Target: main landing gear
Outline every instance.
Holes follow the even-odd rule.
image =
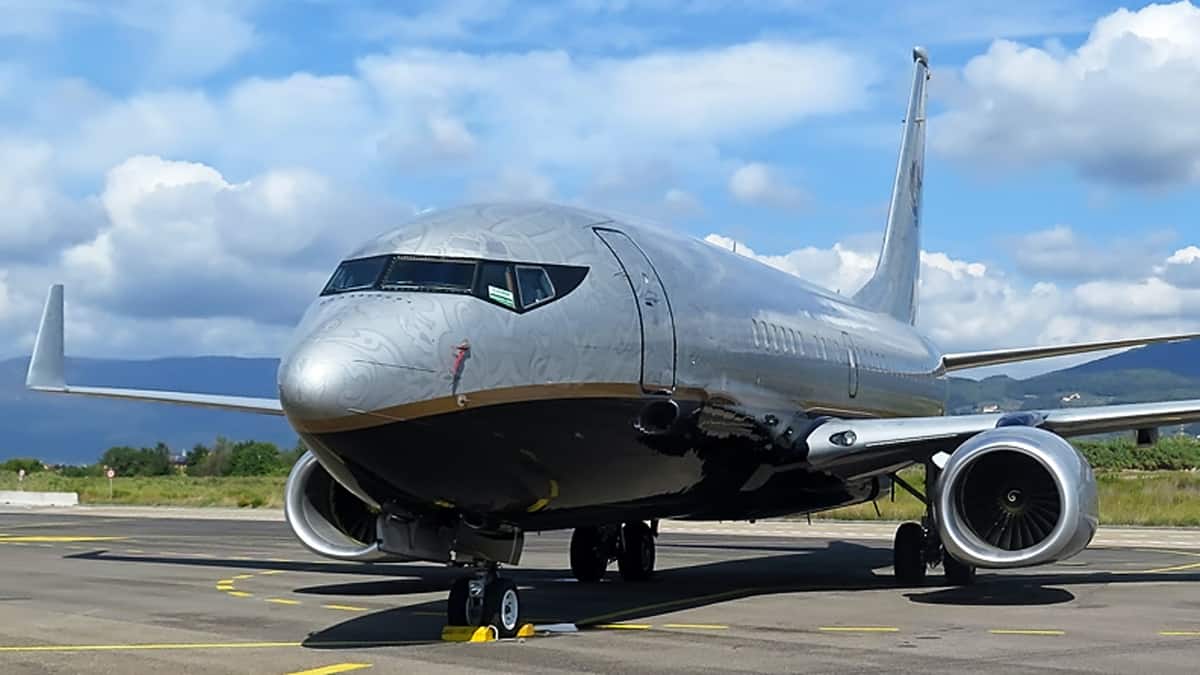
[[[499,638],[514,638],[522,626],[520,597],[516,584],[511,580],[499,576],[497,563],[488,563],[484,566],[476,569],[474,575],[458,579],[451,588],[448,603],[447,617],[449,626],[493,626]]]
[[[931,494],[940,469],[930,460],[925,464],[925,490],[923,494],[897,476],[892,476],[893,482],[914,496],[926,506],[926,512],[920,523],[908,522],[901,524],[895,534],[893,552],[894,570],[897,581],[904,586],[918,586],[924,582],[928,568],[941,565],[948,584],[958,586],[970,585],[974,582],[976,571],[974,567],[958,560],[948,553],[941,544],[934,522],[931,500],[926,496]]]
[[[655,561],[655,539],[657,535],[657,520],[648,525],[641,521],[632,521],[621,526],[588,526],[574,529],[570,546],[570,560],[572,575],[581,582],[595,582],[602,579],[610,562],[615,559],[622,578],[627,581],[642,581],[653,577]]]

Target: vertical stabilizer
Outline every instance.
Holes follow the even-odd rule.
[[[889,314],[899,320],[911,324],[916,320],[920,258],[920,238],[919,234],[924,156],[926,116],[926,84],[928,80],[928,55],[922,47],[913,48],[914,69],[912,90],[905,119],[896,174],[892,192],[887,224],[879,260],[874,274],[853,298],[869,309]]]
[[[65,388],[64,365],[64,329],[63,306],[63,284],[53,284],[49,290],[28,370],[26,384],[28,388],[57,390]]]

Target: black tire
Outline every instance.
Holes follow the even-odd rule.
[[[495,628],[499,638],[512,638],[516,636],[522,625],[521,609],[519,592],[516,584],[511,580],[503,578],[497,578],[486,587],[483,606],[484,622],[480,625],[489,625]]]
[[[949,585],[960,586],[967,586],[974,583],[976,575],[976,569],[974,566],[964,563],[953,557],[950,553],[943,551],[942,556],[942,564],[943,570],[946,580]]]
[[[470,578],[464,577],[455,581],[450,590],[447,608],[447,624],[454,626],[480,626],[482,619],[482,603],[477,599],[471,599],[469,590]]]
[[[573,532],[570,544],[570,565],[573,576],[580,582],[591,583],[601,580],[605,574],[609,560],[607,546],[600,528],[592,526],[577,528]]]
[[[624,524],[622,533],[623,543],[618,559],[618,569],[623,579],[627,581],[644,581],[653,577],[655,561],[655,545],[654,536],[650,528],[640,520]]]
[[[894,543],[894,570],[897,581],[902,585],[913,586],[922,584],[925,578],[927,568],[924,554],[925,542],[925,531],[919,523],[908,522],[900,525],[896,532]]]

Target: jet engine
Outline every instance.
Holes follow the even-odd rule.
[[[984,568],[1010,568],[1043,564],[1070,557],[1084,549],[1091,540],[1098,526],[1097,490],[1092,470],[1085,458],[1068,442],[1050,431],[1028,426],[1005,426],[982,432],[963,443],[950,457],[936,483],[934,493],[934,512],[943,547],[962,562]]]
[[[294,533],[305,546],[315,553],[330,558],[355,561],[380,561],[390,559],[389,555],[380,550],[377,528],[378,514],[367,504],[351,493],[334,479],[311,452],[306,452],[297,462],[290,473],[285,486],[285,516]]]

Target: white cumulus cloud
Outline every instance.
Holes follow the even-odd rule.
[[[972,59],[962,71],[963,90],[954,93],[944,114],[931,125],[931,143],[942,152],[955,157],[1016,167],[1063,163],[1093,179],[1134,186],[1156,186],[1200,181],[1200,60],[1200,9],[1187,1],[1151,6],[1133,12],[1122,8],[1096,22],[1084,43],[1074,50],[1035,47],[1004,40],[994,42],[985,54]]]
[[[1181,288],[1155,275],[1140,280],[1090,281],[1069,287],[1043,281],[1024,281],[986,263],[955,258],[943,252],[922,251],[918,326],[946,351],[1025,346],[1184,332],[1200,328],[1200,291]],[[839,242],[828,248],[807,247],[779,255],[764,255],[723,235],[709,234],[706,240],[850,297],[872,274],[879,252]],[[1061,361],[1037,366],[1043,370],[1063,366]]]
[[[803,191],[791,185],[777,175],[772,168],[763,163],[751,162],[738,167],[730,176],[728,187],[731,194],[739,201],[750,204],[788,209],[800,207],[806,201]]]

